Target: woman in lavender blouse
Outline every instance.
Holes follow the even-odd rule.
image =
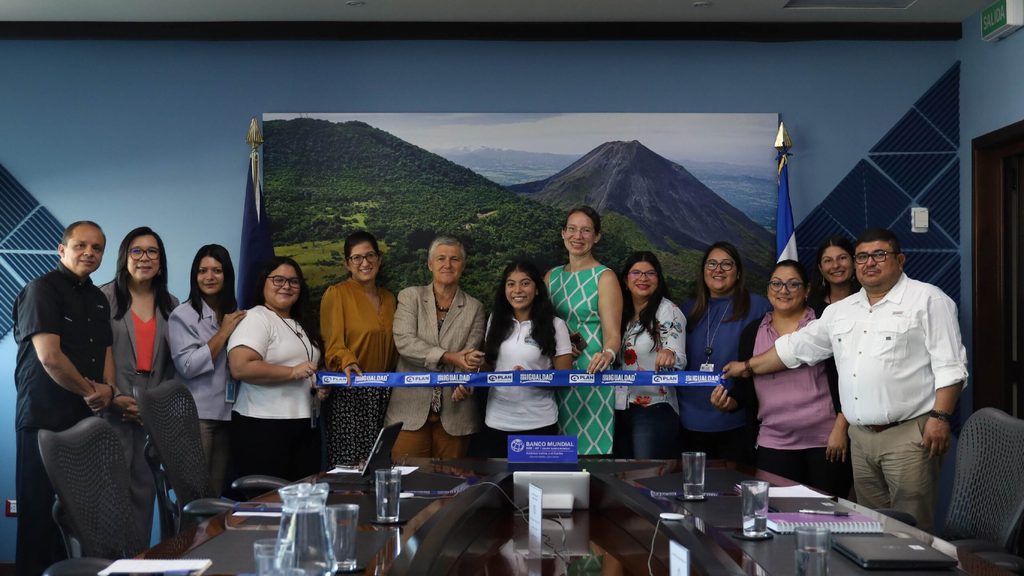
[[[229,455],[228,425],[231,418],[230,378],[225,347],[229,337],[246,312],[236,310],[234,270],[228,251],[222,246],[211,243],[200,248],[194,258],[190,275],[190,293],[187,301],[176,307],[169,318],[168,340],[177,376],[190,390],[196,403],[199,417],[201,438],[213,494],[220,494],[224,487],[225,473]]]
[[[836,416],[840,413],[837,387],[829,383],[823,363],[749,378],[749,371],[734,386],[732,395],[721,384],[711,393],[711,404],[721,411],[734,411],[742,407],[751,415],[755,414],[759,424],[757,436],[756,463],[759,468],[834,494],[838,488],[836,483],[842,476],[840,462],[830,460],[827,454],[829,439],[836,427],[845,427],[845,420]],[[768,287],[768,298],[774,309],[745,328],[740,339],[739,360],[744,361],[771,348],[779,336],[798,330],[816,318],[814,311],[807,304],[808,286],[805,272],[795,260],[784,260],[775,265]]]

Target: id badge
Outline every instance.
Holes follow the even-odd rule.
[[[702,363],[700,366],[699,371],[702,372],[715,372],[715,365],[712,363]]]
[[[235,404],[237,397],[237,393],[239,384],[238,381],[233,378],[229,377],[227,381],[227,385],[225,389],[225,402],[229,404]]]
[[[616,386],[614,390],[614,410],[625,410],[628,406],[628,388],[624,386]]]

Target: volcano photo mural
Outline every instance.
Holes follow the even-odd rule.
[[[773,258],[777,191],[774,141],[778,126],[778,114],[264,114],[264,191],[277,254],[294,257],[303,268],[317,302],[325,287],[344,278],[343,238],[357,230],[371,231],[382,242],[384,286],[396,293],[403,287],[429,283],[425,251],[435,235],[452,235],[464,242],[468,256],[461,287],[488,304],[505,265],[515,258],[530,258],[545,270],[568,259],[559,233],[568,207],[591,204],[602,216],[602,238],[596,249],[597,259],[617,271],[622,261],[634,250],[652,250],[660,257],[676,303],[687,299],[699,274],[701,252],[714,241],[729,240],[737,246],[748,269],[747,286],[762,293]]]

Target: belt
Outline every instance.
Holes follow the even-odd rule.
[[[894,422],[886,424],[874,425],[865,425],[862,427],[876,433],[879,433],[902,424],[910,420],[904,420],[906,421]]]

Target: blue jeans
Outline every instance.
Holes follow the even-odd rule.
[[[645,407],[630,405],[624,410],[615,410],[615,432],[613,453],[616,458],[661,459],[670,459],[677,458],[678,439],[680,426],[678,413],[667,403],[658,403]]]

